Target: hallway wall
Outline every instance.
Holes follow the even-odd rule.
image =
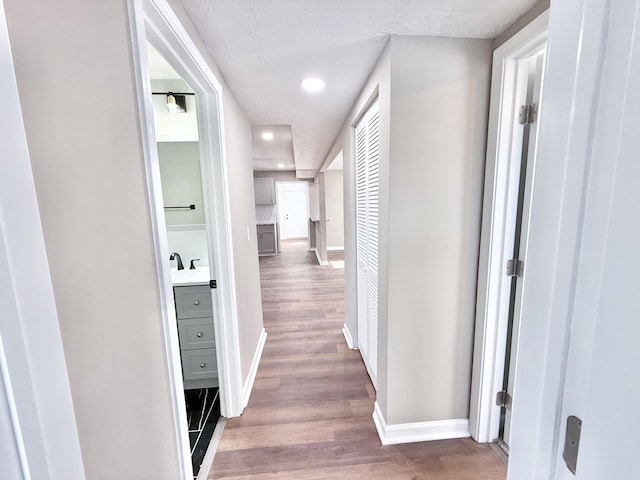
[[[369,101],[379,94],[381,115],[379,278],[378,383],[377,400],[387,425],[468,418],[476,276],[491,58],[491,41],[409,36],[392,36],[348,116],[327,158],[328,163],[340,149],[344,149],[346,324],[352,337],[357,339],[355,259],[355,226],[354,125]]]
[[[179,475],[160,307],[139,125],[132,59],[127,1],[5,0],[5,4],[23,114],[63,342],[87,479],[146,478],[175,480]],[[247,242],[246,227],[255,225],[249,124],[246,117],[223,83],[233,246],[243,374],[246,379],[262,327],[257,245],[254,236]]]

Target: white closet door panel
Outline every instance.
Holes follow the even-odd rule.
[[[380,150],[379,109],[377,100],[365,114],[356,127],[356,225],[358,320],[358,345],[375,387],[377,371],[378,294],[378,248],[379,226],[379,156]]]

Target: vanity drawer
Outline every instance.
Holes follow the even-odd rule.
[[[193,318],[212,317],[212,305],[211,290],[208,285],[201,286],[194,286],[174,287],[174,293],[176,305],[177,319],[189,318]]]
[[[210,348],[215,348],[215,338],[214,334],[213,317],[205,318],[183,319],[178,320],[178,325],[180,344],[181,350],[186,350]]]
[[[206,349],[199,349],[182,351],[182,359],[183,377],[185,381],[212,378],[217,378],[217,373],[216,352],[215,348],[208,348]]]

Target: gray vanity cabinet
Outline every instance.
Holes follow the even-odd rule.
[[[174,295],[176,308],[184,384],[184,390],[218,386],[218,371],[217,367],[212,305],[210,287],[206,285],[197,285],[193,286],[174,286]]]
[[[276,237],[277,233],[276,228],[276,224],[271,223],[269,224],[261,224],[257,225],[257,235],[258,253],[261,255],[271,255],[277,253],[277,242]]]

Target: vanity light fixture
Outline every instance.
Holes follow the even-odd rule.
[[[262,133],[261,138],[266,141],[272,141],[274,138],[274,134],[271,132],[270,132],[267,131]]]
[[[310,93],[316,93],[321,91],[325,88],[326,82],[322,79],[318,77],[309,77],[304,79],[300,82],[302,89]]]

